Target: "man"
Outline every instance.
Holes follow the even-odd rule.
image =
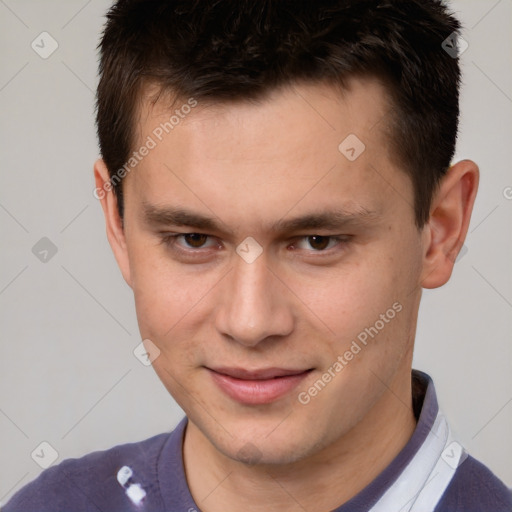
[[[4,511],[262,511],[511,511],[512,497],[506,486],[456,442],[438,406],[431,378],[411,367],[421,289],[445,285],[465,238],[478,185],[478,166],[467,159],[451,165],[457,132],[459,72],[456,44],[459,23],[439,1],[204,1],[123,0],[112,6],[102,40],[97,120],[102,159],[95,164],[96,196],[101,199],[109,240],[123,276],[134,293],[140,331],[156,373],[187,415],[173,432],[66,461],[47,470],[13,497]]]

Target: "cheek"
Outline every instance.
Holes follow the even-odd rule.
[[[397,300],[400,276],[396,275],[392,269],[380,269],[370,263],[357,264],[313,277],[302,277],[294,286],[298,296],[302,299],[308,310],[312,321],[324,326],[324,330],[329,330],[333,334],[349,334],[355,329],[360,329],[365,327],[369,320],[378,317],[380,313],[384,313]]]
[[[416,285],[419,273],[418,265],[414,265],[415,254],[404,249],[399,251],[391,244],[387,247],[383,246],[372,255],[359,258],[357,262],[331,272],[319,273],[315,276],[303,277],[299,280],[295,290],[307,306],[304,311],[310,319],[325,335],[321,351],[327,350],[329,358],[335,360],[337,356],[349,350],[354,339],[363,348],[361,353],[372,353],[376,356],[375,365],[379,356],[392,358],[399,357],[409,339],[409,334],[414,323],[414,316],[409,306],[412,298],[410,294]],[[363,359],[358,355],[353,357],[354,361]],[[412,266],[413,270],[402,271]]]
[[[204,350],[205,329],[209,332],[208,325],[215,302],[213,298],[218,281],[223,277],[222,269],[214,270],[195,268],[185,268],[166,257],[160,247],[139,251],[135,247],[131,259],[133,281],[132,286],[134,294],[137,318],[142,337],[150,339],[160,350],[163,357],[160,362],[165,361],[166,366],[180,373],[196,365]]]
[[[162,350],[167,339],[172,339],[174,331],[186,315],[197,294],[191,280],[182,275],[160,255],[161,247],[146,247],[146,250],[141,250],[142,244],[133,244],[133,249],[130,254],[130,262],[133,288],[137,317],[142,337],[151,339]]]
[[[190,392],[188,381],[190,370],[196,367],[201,348],[198,344],[198,335],[192,330],[196,322],[191,322],[197,311],[193,306],[201,299],[195,295],[201,295],[201,289],[194,293],[195,288],[188,279],[181,277],[176,273],[171,273],[167,269],[153,266],[147,260],[137,268],[134,292],[137,318],[142,339],[150,339],[158,348],[160,352],[157,358],[152,363],[154,370],[168,391],[182,407],[187,403],[187,396]]]

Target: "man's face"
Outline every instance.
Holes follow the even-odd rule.
[[[140,146],[151,136],[157,144],[124,180],[126,259],[123,272],[134,293],[141,335],[159,348],[160,354],[153,364],[157,374],[191,420],[217,449],[229,457],[271,463],[287,463],[315,453],[350,431],[372,410],[401,374],[408,379],[422,268],[422,236],[414,224],[412,182],[393,162],[383,133],[388,109],[381,85],[372,81],[353,81],[351,89],[343,94],[328,85],[296,85],[257,103],[198,104],[158,141],[154,130],[173,115],[162,100],[153,107],[144,102],[138,126]],[[185,219],[186,225],[174,224],[173,210],[211,219],[210,226]],[[366,146],[364,152],[353,135],[339,150],[339,145],[352,133]]]

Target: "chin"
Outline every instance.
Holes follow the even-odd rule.
[[[306,428],[302,429],[296,427],[292,430],[285,428],[277,429],[273,423],[273,431],[266,424],[264,428],[259,429],[253,425],[250,431],[245,431],[241,428],[237,429],[236,439],[227,435],[217,439],[207,436],[216,449],[231,459],[247,465],[283,465],[292,464],[299,461],[321,449],[320,441],[313,438]]]
[[[280,466],[294,463],[304,458],[304,453],[298,451],[296,446],[284,446],[281,444],[278,448],[274,446],[260,446],[249,441],[245,443],[240,443],[240,448],[236,451],[230,449],[230,453],[225,453],[225,455],[234,460],[249,466],[260,465],[276,465]],[[303,446],[300,450],[304,450]]]

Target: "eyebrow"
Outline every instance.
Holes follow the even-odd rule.
[[[283,218],[270,225],[270,230],[274,232],[294,232],[303,230],[320,229],[333,230],[343,228],[360,226],[375,222],[380,216],[376,211],[360,206],[353,210],[336,209],[313,212],[287,219]],[[209,216],[181,207],[162,207],[143,202],[143,218],[148,225],[184,227],[189,227],[200,230],[220,232],[226,231],[216,216]]]

